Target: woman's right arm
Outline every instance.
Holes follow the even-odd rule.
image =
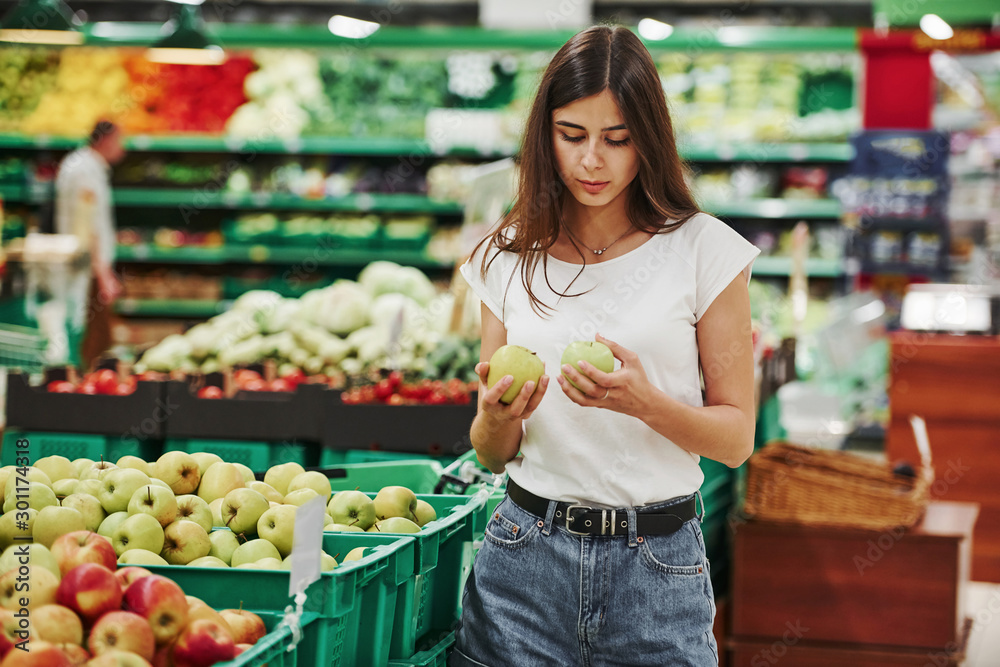
[[[507,343],[507,334],[503,324],[484,304],[481,308],[482,316],[482,337],[480,363],[475,367],[480,380],[478,411],[471,429],[471,441],[480,462],[495,474],[503,473],[507,462],[513,459],[519,451],[522,434],[522,421],[530,416],[541,400],[549,381],[548,375],[541,376],[537,392],[533,381],[525,383],[520,393],[509,406],[498,401],[514,380],[511,376],[505,376],[491,388],[487,389],[487,379],[489,371],[489,360],[496,350]]]

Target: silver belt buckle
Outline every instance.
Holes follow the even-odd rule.
[[[568,531],[573,534],[582,536],[589,535],[589,533],[584,531],[577,531],[571,528],[571,523],[576,519],[571,515],[571,511],[575,508],[586,510],[592,510],[593,508],[589,506],[579,505],[571,505],[566,508],[566,519],[565,524]]]

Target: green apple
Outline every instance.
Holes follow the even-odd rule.
[[[254,562],[260,569],[271,570],[278,570],[283,569],[281,560],[273,557],[265,557]]]
[[[269,510],[269,502],[261,493],[248,488],[239,488],[231,491],[225,496],[221,509],[222,518],[228,528],[236,534],[244,533],[250,535],[256,535],[256,527],[258,521],[265,511]]]
[[[139,470],[124,468],[116,468],[106,473],[102,478],[103,488],[99,498],[106,512],[111,513],[127,509],[132,498],[136,491],[150,484],[149,476]]]
[[[178,495],[191,494],[195,492],[200,482],[202,471],[198,461],[190,454],[180,451],[168,451],[161,455],[152,466],[152,477],[159,479],[165,483]]]
[[[46,546],[36,543],[22,543],[8,546],[0,556],[0,572],[6,572],[24,564],[43,567],[49,570],[61,579],[62,575],[56,558]],[[26,554],[26,562],[23,560]]]
[[[109,514],[101,523],[97,530],[98,534],[113,540],[113,533],[123,521],[129,517],[128,512],[124,511]]]
[[[177,520],[183,519],[193,521],[201,526],[206,532],[210,532],[214,526],[211,510],[206,502],[195,494],[186,494],[177,497],[176,500],[178,509]]]
[[[569,365],[573,367],[585,377],[588,377],[579,366],[579,361],[585,361],[604,373],[611,373],[614,369],[614,356],[609,347],[602,343],[595,341],[574,341],[567,346],[562,355],[561,365]],[[564,372],[563,375],[575,388],[580,389]]]
[[[50,548],[55,539],[64,534],[76,531],[86,530],[85,522],[81,513],[74,508],[57,506],[48,506],[40,510],[33,527],[33,535],[34,541]]]
[[[108,516],[100,502],[97,498],[88,494],[72,494],[65,497],[61,502],[62,507],[70,507],[76,509],[83,517],[85,523],[86,529],[91,532],[97,532],[101,524],[105,519]]]
[[[23,515],[18,517],[19,512],[10,512],[0,516],[0,549],[5,549],[13,544],[23,544],[32,540],[32,531],[35,520],[38,514],[37,510],[28,508],[26,521]]]
[[[328,526],[334,525],[335,522],[333,520],[328,514],[324,513],[323,516],[323,521],[324,531],[326,528]]]
[[[173,491],[169,484],[155,477],[150,477],[150,485],[158,486]]]
[[[83,471],[92,466],[95,462],[94,460],[88,458],[83,457],[72,460],[72,462],[76,471],[78,479],[82,475]]]
[[[374,522],[376,518],[375,506],[371,498],[363,492],[355,490],[346,490],[335,493],[328,503],[327,510],[328,515],[337,523],[349,526],[356,526],[362,530],[369,528]]]
[[[91,495],[100,500],[100,495],[104,487],[102,481],[95,479],[89,479],[87,480],[81,480],[75,488],[74,493],[83,493]]]
[[[317,471],[308,471],[299,474],[290,481],[286,493],[286,499],[288,494],[301,489],[308,488],[315,490],[319,496],[324,497],[324,502],[329,499],[331,492],[331,484],[329,478],[325,475]]]
[[[145,513],[156,519],[163,529],[177,518],[178,508],[176,499],[172,491],[152,484],[148,484],[136,490],[127,504],[127,510],[130,515]]]
[[[304,488],[292,491],[286,494],[284,504],[289,505],[293,505],[299,507],[311,500],[321,496],[314,489],[308,488]]]
[[[123,553],[135,549],[142,549],[158,555],[162,550],[164,542],[164,531],[158,520],[149,514],[139,513],[129,516],[117,527],[112,536],[112,543],[116,553],[120,557]]]
[[[8,513],[16,509],[18,502],[27,501],[29,508],[40,510],[46,507],[60,504],[54,492],[50,487],[40,483],[31,483],[26,487],[22,486],[15,491],[8,493],[5,499],[3,507],[3,512]]]
[[[231,567],[238,567],[242,564],[247,563],[257,562],[264,558],[276,558],[280,561],[281,557],[278,548],[268,540],[264,539],[253,539],[238,546],[232,555],[231,562]]]
[[[248,563],[243,563],[236,567],[239,569],[246,569],[261,570],[265,568],[257,562],[246,562]]]
[[[324,551],[321,554],[321,571],[324,572],[330,571],[337,567],[338,563],[335,558]]]
[[[23,476],[20,472],[8,475],[4,487],[4,496],[7,497],[14,488],[20,490],[26,488],[28,482],[32,487],[37,484],[46,486],[52,488],[52,482],[46,473],[34,467],[28,467]]]
[[[414,522],[405,518],[392,516],[379,521],[375,524],[379,532],[386,533],[415,533],[420,532],[421,528]]]
[[[401,486],[386,486],[379,491],[373,501],[375,512],[377,519],[383,519],[391,517],[413,518],[417,505],[417,498],[411,489]]]
[[[423,499],[417,499],[417,506],[414,512],[416,519],[416,523],[421,527],[437,518],[436,512],[432,505]]]
[[[210,550],[208,555],[219,559],[228,566],[231,562],[233,553],[239,545],[239,540],[235,534],[227,530],[214,530],[209,533],[210,546]]]
[[[153,565],[168,565],[165,559],[157,553],[150,552],[144,549],[131,549],[121,554],[118,559],[118,565],[132,565],[136,566]]]
[[[348,525],[340,523],[334,523],[323,527],[325,532],[365,532],[366,529],[362,528],[358,525]]]
[[[244,464],[237,462],[233,462],[232,465],[236,466],[240,471],[243,477],[245,485],[251,482],[256,481],[256,477],[253,471],[249,467]]]
[[[94,479],[101,480],[108,471],[117,469],[116,465],[110,462],[101,460],[94,463],[82,471],[79,478],[81,481],[89,479]]]
[[[62,499],[74,493],[80,482],[78,479],[72,478],[59,479],[53,483],[52,488],[57,498]]]
[[[48,476],[52,483],[66,478],[79,479],[79,474],[73,464],[68,458],[58,455],[51,455],[37,460],[34,464],[34,467],[44,472]]]
[[[204,556],[188,563],[187,565],[191,567],[215,567],[226,568],[230,566],[219,558],[212,556]]]
[[[196,494],[209,503],[218,498],[224,498],[226,494],[235,489],[246,487],[242,474],[235,465],[223,462],[218,462],[211,465],[203,474]]]
[[[211,545],[208,534],[203,527],[192,521],[180,520],[172,523],[164,528],[164,544],[160,555],[170,564],[183,565],[202,557],[210,555]]]
[[[116,464],[119,468],[133,469],[138,470],[151,477],[152,475],[152,465],[148,462],[141,458],[133,455],[126,455],[119,458]]]
[[[278,550],[282,557],[289,555],[292,550],[294,542],[294,530],[297,507],[290,505],[283,505],[278,507],[267,509],[258,521],[257,530],[259,537],[271,542]]]
[[[248,483],[247,487],[260,493],[270,502],[276,502],[280,504],[284,502],[284,495],[279,492],[266,482],[255,480]]]
[[[212,515],[213,527],[225,527],[225,523],[221,511],[224,498],[218,498],[208,503],[211,514]]]
[[[486,387],[490,388],[507,375],[513,376],[514,381],[501,397],[500,401],[506,404],[512,403],[528,380],[534,382],[536,389],[539,381],[544,372],[544,364],[535,352],[518,345],[503,345],[495,351],[490,360]]]
[[[11,475],[15,473],[16,466],[12,465],[8,465],[6,466],[0,467],[0,489],[5,489],[7,480]]]
[[[341,562],[345,563],[349,561],[359,560],[363,558],[366,547],[357,547],[348,552],[344,557]]]
[[[199,467],[199,473],[203,476],[209,467],[215,463],[223,462],[223,459],[217,454],[206,452],[197,452],[190,455],[195,461]]]
[[[289,462],[273,466],[267,470],[263,481],[271,486],[279,493],[283,495],[287,493],[290,482],[298,475],[305,472],[304,468],[299,464],[295,462]]]

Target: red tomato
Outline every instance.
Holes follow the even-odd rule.
[[[268,383],[258,377],[256,378],[250,378],[244,381],[240,386],[241,390],[254,392],[255,391],[264,391],[268,390]]]
[[[119,384],[118,375],[113,371],[109,369],[102,369],[93,374],[92,381],[95,386],[97,393],[111,395],[115,393]]]
[[[435,390],[426,398],[424,402],[429,405],[440,405],[447,404],[448,400],[447,396],[443,393],[439,391]]]
[[[136,388],[134,384],[127,382],[123,382],[118,384],[113,393],[114,395],[121,396],[131,395],[135,390]]]
[[[233,378],[237,385],[241,385],[250,380],[261,380],[260,374],[255,371],[247,369],[241,369],[234,372]]]
[[[279,392],[291,392],[295,391],[295,384],[286,378],[278,378],[271,381],[268,386],[268,391]]]
[[[394,391],[398,389],[402,383],[403,377],[401,372],[397,371],[392,371],[388,376],[388,381]]]
[[[301,369],[296,368],[282,377],[282,379],[290,383],[294,386],[296,386],[306,381],[307,377]]]
[[[75,393],[76,387],[71,382],[63,380],[64,381],[55,381],[51,382],[46,386],[49,393]]]
[[[98,393],[96,386],[93,382],[86,381],[77,387],[76,392],[80,394],[94,395]]]
[[[219,399],[225,397],[222,389],[213,385],[202,387],[197,394],[197,398],[212,399]]]
[[[385,401],[390,405],[401,405],[406,403],[406,399],[399,394],[393,394]]]
[[[379,400],[383,401],[388,399],[394,392],[394,388],[389,380],[380,380],[374,388],[375,397]]]

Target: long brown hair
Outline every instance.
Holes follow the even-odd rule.
[[[531,289],[532,278],[540,260],[544,274],[547,264],[547,251],[558,238],[563,205],[564,186],[559,175],[552,139],[552,112],[575,101],[610,90],[623,116],[639,158],[639,172],[628,188],[626,207],[628,219],[635,229],[652,234],[673,232],[699,211],[684,177],[686,168],[678,154],[671,120],[659,76],[651,56],[637,36],[624,27],[593,26],[577,34],[561,47],[546,68],[527,120],[520,154],[518,191],[512,207],[492,234],[481,241],[476,251],[485,243],[500,250],[517,253],[521,279],[535,310],[548,307],[540,301]],[[496,254],[480,268],[483,280]]]

